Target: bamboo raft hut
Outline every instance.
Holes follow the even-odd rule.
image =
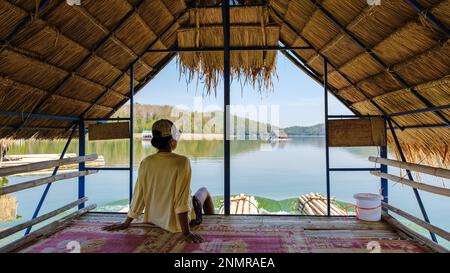
[[[299,196],[298,205],[298,211],[303,215],[319,216],[323,216],[327,215],[327,200],[326,196],[322,196],[321,194],[315,193],[310,193],[305,195]],[[347,211],[343,209],[336,205],[335,200],[332,200],[331,209],[331,216],[347,216],[349,215]]]
[[[224,215],[205,216],[203,225],[207,226],[211,236],[232,236],[241,231],[232,228],[245,226],[261,231],[269,227],[276,230],[300,229],[309,240],[298,240],[290,246],[299,247],[300,242],[317,240],[317,244],[308,246],[311,252],[323,252],[322,246],[343,238],[357,242],[378,240],[409,246],[396,252],[425,251],[448,252],[437,237],[450,241],[450,232],[433,225],[420,196],[423,191],[449,197],[448,189],[415,180],[414,173],[424,173],[445,179],[450,179],[450,87],[450,0],[383,0],[381,6],[366,0],[242,0],[231,1],[205,0],[82,0],[79,5],[69,5],[63,0],[0,0],[0,138],[17,139],[68,139],[60,159],[0,168],[0,177],[53,168],[52,176],[0,188],[0,196],[42,185],[48,185],[69,178],[78,177],[78,200],[46,214],[39,213],[47,191],[43,194],[32,219],[0,232],[0,240],[26,228],[27,235],[1,248],[0,252],[21,251],[43,240],[52,240],[60,230],[73,228],[80,221],[107,223],[124,220],[125,214],[102,215],[90,212],[97,205],[88,203],[85,190],[85,177],[100,171],[129,171],[129,199],[133,195],[133,168],[87,168],[86,163],[97,159],[98,155],[86,155],[86,137],[91,128],[106,129],[109,133],[101,138],[123,138],[130,134],[130,166],[133,166],[134,96],[173,60],[177,59],[180,73],[188,79],[204,83],[205,93],[223,95],[225,106],[230,106],[231,80],[254,86],[260,92],[279,92],[271,88],[276,72],[276,57],[283,55],[304,73],[323,86],[325,120],[326,166],[326,216],[232,216],[230,163],[231,159],[230,142],[224,127]],[[381,222],[367,223],[350,216],[332,216],[330,172],[364,171],[377,177],[383,197],[383,217]],[[375,168],[332,168],[329,161],[330,147],[344,147],[363,146],[378,147],[380,152],[369,159]],[[389,204],[388,183],[399,183],[412,189],[420,211],[419,217]],[[351,111],[352,115],[328,115],[328,97],[330,93]],[[78,210],[41,228],[31,231],[33,226],[74,208]],[[425,236],[406,226],[397,219],[399,215],[430,232]],[[74,138],[78,139],[78,157],[64,158],[67,148]],[[130,118],[110,118],[129,101]],[[58,174],[58,167],[78,163],[78,171]],[[407,177],[399,176],[391,170],[406,170]],[[226,231],[218,235],[214,231],[218,224]],[[347,250],[343,247],[331,250],[338,252]],[[353,251],[366,252],[365,247]],[[388,159],[388,150],[395,158]],[[253,241],[244,235],[242,240]]]

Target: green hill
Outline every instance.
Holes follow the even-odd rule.
[[[325,135],[325,128],[324,124],[316,124],[318,125],[310,126],[296,126],[285,128],[284,130],[289,136],[293,136],[318,135]]]

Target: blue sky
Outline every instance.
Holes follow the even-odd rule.
[[[281,54],[278,54],[277,69],[278,79],[274,78],[274,88],[273,92],[261,94],[250,86],[246,86],[243,90],[238,82],[234,82],[231,87],[231,104],[237,104],[245,106],[254,105],[257,107],[261,105],[279,106],[279,122],[281,127],[285,127],[297,125],[304,126],[312,125],[324,122],[323,88],[300,70]],[[222,109],[223,101],[223,95],[222,88],[219,86],[217,96],[211,94],[210,96],[202,97],[204,87],[200,84],[197,86],[195,79],[191,84],[187,84],[183,76],[180,76],[175,59],[146,86],[136,95],[136,103],[144,104],[183,106],[194,110],[194,104],[200,102],[205,110],[215,110]],[[351,114],[351,112],[330,94],[329,97],[329,110],[330,114]]]

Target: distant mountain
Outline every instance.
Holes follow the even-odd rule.
[[[294,126],[282,129],[290,136],[303,135],[325,135],[325,128],[324,124],[316,124],[318,125],[308,126]]]

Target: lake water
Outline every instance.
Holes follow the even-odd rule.
[[[278,200],[293,198],[312,192],[325,193],[325,146],[323,137],[301,137],[269,144],[265,142],[238,140],[231,142],[231,194],[240,194],[253,195]],[[187,156],[191,159],[192,171],[192,190],[205,186],[216,196],[223,195],[223,141],[187,141],[181,141],[176,152]],[[128,197],[128,171],[102,171],[86,178],[86,194],[89,198],[89,203],[95,203],[103,210],[117,210],[122,208]],[[372,176],[367,172],[340,172],[331,174],[331,194],[338,200],[353,203],[353,194],[360,192],[379,193],[380,183],[378,178]],[[366,159],[370,156],[377,156],[380,152],[375,148],[331,148],[330,153],[330,167],[375,167]],[[110,141],[88,142],[87,152],[103,155],[107,166],[128,166],[129,144],[127,140],[121,141]],[[52,186],[42,209],[41,214],[55,209],[77,199],[77,185],[76,178],[56,183]],[[450,231],[450,202],[446,197],[420,192],[432,223]],[[30,219],[45,187],[43,186],[12,194],[17,198],[19,219],[12,222],[0,223],[1,229]],[[416,216],[420,216],[420,212],[411,188],[390,182],[389,193],[390,203]],[[8,154],[43,153],[60,153],[64,145],[64,141],[45,141],[31,142],[27,141],[12,147]],[[139,162],[147,156],[155,152],[150,143],[135,140],[135,178]],[[437,186],[446,186],[447,181],[422,175],[421,180]],[[8,183],[10,185],[38,178],[39,177],[10,177]],[[76,153],[78,144],[74,142],[67,152]],[[389,169],[392,174],[399,174],[398,169]]]

